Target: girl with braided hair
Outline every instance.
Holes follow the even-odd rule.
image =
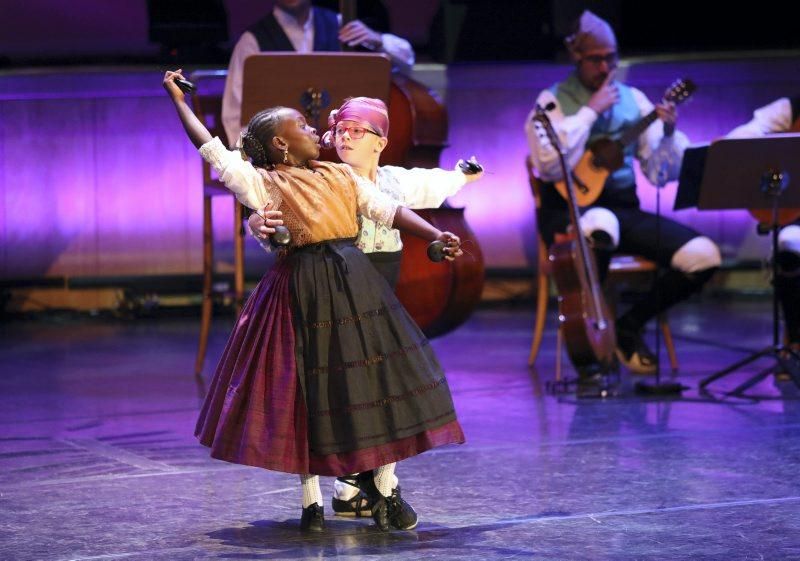
[[[354,97],[346,100],[340,108],[331,111],[328,121],[329,130],[322,136],[321,143],[326,148],[335,147],[340,160],[351,167],[357,181],[365,190],[382,192],[410,209],[437,208],[449,197],[458,193],[465,184],[480,179],[484,172],[464,173],[460,166],[463,162],[459,159],[454,170],[414,168],[410,169],[394,166],[379,166],[379,159],[388,142],[389,121],[387,107],[381,99],[363,97]],[[398,283],[402,246],[399,231],[385,226],[367,218],[359,216],[360,227],[356,246],[367,254],[372,263],[393,287]],[[265,249],[270,250],[268,238],[274,231],[274,226],[280,224],[280,213],[264,208],[262,212],[251,214],[249,222],[251,233],[262,242]]]
[[[245,161],[238,152],[227,150],[191,111],[174,79],[182,77],[179,71],[166,73],[162,83],[173,101],[187,135],[238,200],[253,210],[270,206],[279,212],[292,237],[291,246],[259,283],[242,310],[216,370],[197,423],[196,435],[217,459],[300,475],[303,491],[301,530],[321,530],[325,523],[318,475],[338,476],[375,470],[375,483],[382,494],[370,511],[379,529],[409,529],[417,524],[399,497],[383,490],[392,485],[394,463],[440,445],[464,442],[444,373],[424,336],[363,253],[354,244],[358,229],[357,214],[433,241],[442,241],[450,258],[461,254],[458,237],[438,230],[383,193],[363,190],[347,165],[316,161],[319,137],[296,110],[278,107],[255,114],[242,138],[242,150],[251,161]]]

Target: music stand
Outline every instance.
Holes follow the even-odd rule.
[[[727,209],[736,208],[769,209],[773,212],[770,227],[772,246],[772,274],[774,279],[777,275],[778,232],[780,228],[778,221],[779,208],[800,208],[800,159],[796,157],[800,150],[800,134],[781,134],[749,139],[726,139],[712,143],[708,151],[698,203],[698,209]],[[709,384],[762,357],[771,357],[778,363],[761,371],[726,394],[739,396],[775,371],[776,366],[780,366],[790,374],[795,384],[800,388],[800,375],[785,356],[791,356],[800,362],[800,355],[779,342],[779,307],[776,293],[773,286],[772,302],[773,326],[772,345],[764,348],[702,380],[699,386],[702,390]]]
[[[320,134],[327,129],[327,116],[329,111],[340,106],[347,97],[362,96],[380,98],[388,104],[391,78],[391,63],[387,55],[372,53],[324,53],[304,54],[280,52],[269,52],[249,56],[244,62],[241,114],[241,125],[245,126],[253,115],[266,108],[277,106],[291,107],[304,114],[309,124],[317,129]]]
[[[673,210],[680,210],[697,206],[705,165],[709,144],[699,144],[687,147],[683,155],[678,181],[678,187],[675,200],[674,201]]]

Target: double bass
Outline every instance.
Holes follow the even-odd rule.
[[[577,197],[564,150],[546,112],[548,108],[537,107],[534,120],[544,128],[550,141],[558,153],[565,183],[569,213],[572,228],[566,240],[554,243],[550,249],[549,259],[552,265],[553,275],[559,294],[559,319],[570,360],[579,371],[584,367],[598,366],[608,373],[614,368],[616,340],[613,319],[607,307],[603,296],[594,255],[580,229]]]
[[[415,211],[423,218],[440,230],[449,231],[460,237],[466,254],[457,260],[434,263],[427,258],[427,241],[402,233],[403,253],[396,295],[427,337],[442,335],[456,328],[466,320],[480,300],[482,294],[485,271],[482,253],[473,233],[464,217],[464,208],[451,208],[446,203],[441,208]],[[380,165],[394,165],[406,167],[438,167],[441,151],[447,146],[448,124],[447,112],[441,100],[426,86],[395,71],[392,76],[388,107],[390,125],[387,146],[381,155]],[[340,0],[339,5],[343,25],[357,18],[356,0]]]

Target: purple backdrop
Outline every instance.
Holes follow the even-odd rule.
[[[161,87],[159,70],[96,70],[89,71],[23,72],[0,74],[0,276],[4,278],[51,275],[90,275],[196,273],[201,269],[201,208],[199,159],[187,140]],[[547,64],[457,66],[447,69],[445,93],[450,117],[450,147],[443,152],[442,166],[449,167],[460,157],[476,154],[490,172],[483,181],[467,188],[452,201],[467,208],[467,218],[475,230],[490,267],[524,267],[534,264],[535,241],[532,203],[523,164],[527,149],[522,124],[538,91],[564,75],[568,67]],[[680,127],[696,142],[716,138],[750,117],[753,109],[776,98],[799,91],[796,58],[731,61],[632,62],[623,69],[629,82],[656,98],[676,76],[692,76],[701,86],[694,100],[681,111]],[[712,212],[683,211],[671,214],[721,242],[726,258],[761,258],[765,253],[765,240],[756,237],[751,221],[742,211]],[[228,262],[231,225],[229,198],[215,201],[216,228],[222,243],[221,259]],[[655,190],[643,180],[639,192],[648,208],[654,205]],[[248,246],[250,267],[261,267],[258,247]],[[675,185],[663,190],[662,207],[671,209]],[[422,75],[435,78],[436,70],[429,69]]]

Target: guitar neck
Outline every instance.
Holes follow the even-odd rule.
[[[619,141],[624,147],[637,140],[642,133],[658,118],[656,111],[654,109],[653,111],[640,120],[632,127],[623,133],[620,138]]]

